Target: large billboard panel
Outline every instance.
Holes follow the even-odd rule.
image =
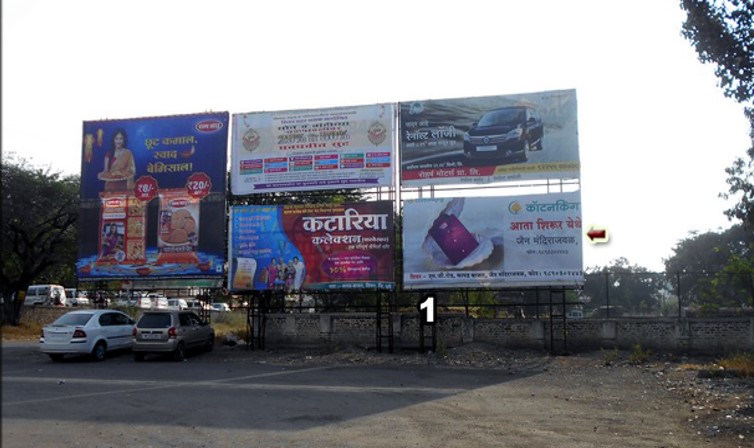
[[[297,191],[348,188],[367,188],[393,185],[394,144],[394,113],[392,104],[321,109],[233,114],[231,189],[237,195],[283,191]]]
[[[474,287],[517,287],[583,284],[581,204],[579,192],[506,197],[448,198],[411,200],[404,203],[403,238],[404,286],[407,289]]]
[[[400,104],[400,120],[401,182],[404,187],[413,187],[442,184],[486,183],[532,179],[559,178],[578,178],[580,170],[577,129],[576,90],[562,90],[513,95],[421,101]]]
[[[288,292],[307,290],[394,289],[394,253],[395,249],[393,204],[389,201],[342,204],[236,206],[231,208],[229,239],[229,288],[234,291],[263,290],[276,290]]]
[[[225,252],[224,246],[226,177],[229,115],[225,112],[101,121],[83,122],[80,231],[77,273],[79,281],[129,279],[224,278]]]

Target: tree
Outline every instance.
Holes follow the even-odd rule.
[[[666,274],[673,282],[677,295],[680,291],[684,304],[711,305],[723,306],[735,303],[741,296],[741,290],[747,290],[749,275],[746,270],[747,260],[753,260],[754,234],[742,225],[735,225],[725,231],[719,232],[692,233],[689,237],[678,242],[673,250],[673,255],[665,261]]]
[[[720,195],[724,198],[738,197],[737,203],[725,212],[729,219],[738,219],[747,227],[754,228],[754,0],[681,0],[681,8],[687,12],[687,17],[681,32],[694,46],[701,62],[716,64],[715,72],[726,95],[745,105],[745,113],[750,123],[750,136],[753,143],[747,151],[748,161],[738,157],[730,167],[726,168],[728,191]]]
[[[623,307],[629,314],[644,314],[656,312],[660,305],[661,294],[667,283],[664,275],[651,272],[645,267],[633,265],[625,258],[622,257],[613,261],[611,266],[587,268],[586,273],[583,295],[589,298],[590,308],[595,308],[605,305]]]
[[[68,176],[46,169],[31,167],[25,160],[5,159],[2,164],[1,190],[3,211],[0,226],[2,237],[0,272],[0,293],[4,299],[3,323],[18,323],[21,302],[9,300],[15,293],[17,299],[28,286],[35,282],[72,284],[77,251],[77,231],[76,224],[79,213],[79,192],[80,182],[78,176]]]

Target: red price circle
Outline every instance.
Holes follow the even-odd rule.
[[[212,187],[211,179],[205,173],[201,172],[192,174],[188,179],[186,186],[189,195],[195,198],[202,199],[208,195]]]
[[[139,200],[148,202],[152,200],[157,194],[158,188],[158,183],[156,179],[151,176],[142,176],[135,182],[134,189],[134,193],[135,197]]]

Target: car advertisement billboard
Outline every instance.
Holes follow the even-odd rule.
[[[229,116],[227,112],[200,114],[83,122],[80,231],[77,274],[80,281],[97,280],[185,278],[224,278],[225,252],[224,245],[226,178]]]
[[[394,107],[390,103],[365,106],[304,110],[234,114],[233,119],[231,179],[231,191],[238,195],[284,191],[294,191],[389,186],[393,184],[394,138]]]
[[[308,290],[379,289],[394,290],[394,212],[391,200],[360,203],[293,205],[237,206],[231,208],[229,239],[229,288],[234,291],[259,290],[278,290],[288,292]]]
[[[562,90],[513,95],[421,101],[400,103],[401,184],[406,188],[442,184],[486,183],[532,179],[561,178],[578,178],[580,170],[577,131],[576,90]]]
[[[403,211],[403,236],[404,288],[409,289],[473,287],[515,287],[583,284],[581,203],[579,192],[527,196],[424,199],[405,201]]]

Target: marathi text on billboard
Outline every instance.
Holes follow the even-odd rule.
[[[224,244],[226,177],[229,113],[216,113],[83,122],[80,231],[77,274],[80,281],[97,280],[183,278],[215,278],[224,276],[225,252]]]
[[[579,192],[507,197],[420,199],[404,202],[403,238],[404,287],[408,289],[425,288],[488,287],[511,287],[549,285],[578,285],[583,283],[581,202]]]
[[[392,201],[377,201],[363,203],[335,204],[248,206],[232,207],[229,237],[229,288],[234,291],[257,290],[275,290],[289,292],[310,290],[371,289],[394,289],[394,214]]]
[[[233,127],[231,174],[231,190],[238,195],[282,191],[297,191],[348,188],[367,188],[393,185],[394,154],[393,139],[394,120],[393,106],[388,104],[326,109],[233,114]]]
[[[400,104],[400,117],[401,185],[411,187],[444,184],[482,183],[552,178],[578,178],[580,171],[577,128],[576,97],[575,90],[565,90],[514,95],[422,101]]]

